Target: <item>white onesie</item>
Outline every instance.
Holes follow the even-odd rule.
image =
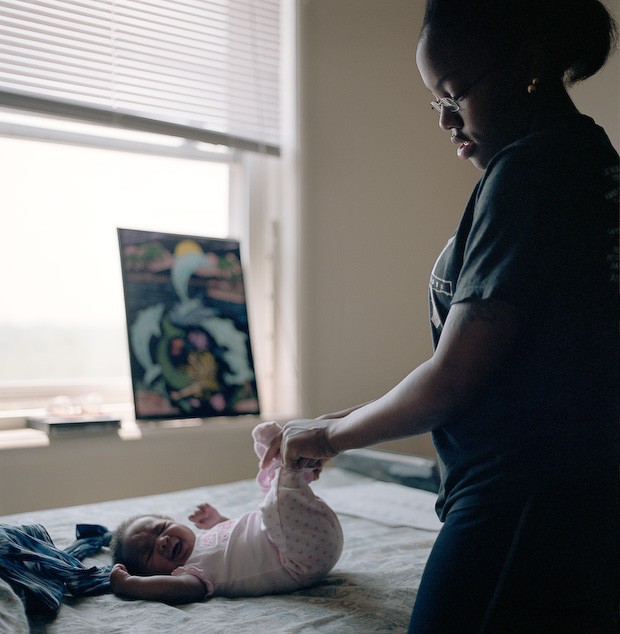
[[[193,552],[185,564],[171,573],[177,575],[190,573],[201,579],[207,587],[207,596],[215,595],[232,597],[261,595],[288,592],[316,583],[331,570],[340,557],[343,545],[342,529],[335,513],[319,498],[315,496],[307,482],[312,476],[312,469],[298,470],[283,468],[279,463],[259,473],[257,479],[262,488],[270,485],[265,498],[257,511],[247,513],[236,519],[228,520],[198,534]],[[256,452],[261,457],[270,441],[281,429],[274,423],[262,423],[253,430]]]

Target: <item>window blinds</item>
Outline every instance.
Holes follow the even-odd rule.
[[[134,129],[175,135],[216,144],[277,154],[279,143],[279,0],[0,0],[0,105],[63,116]]]

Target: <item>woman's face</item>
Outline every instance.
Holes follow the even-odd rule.
[[[492,157],[504,147],[526,134],[530,127],[532,112],[532,101],[527,92],[528,81],[523,73],[520,78],[514,67],[489,55],[485,56],[480,54],[478,47],[465,45],[459,46],[453,42],[442,42],[440,38],[427,34],[422,36],[418,45],[416,57],[417,65],[423,81],[435,99],[446,97],[456,99],[460,109],[453,113],[443,106],[439,115],[439,124],[442,129],[450,132],[452,140],[457,146],[456,155],[463,160],[469,159],[478,168],[485,169]]]

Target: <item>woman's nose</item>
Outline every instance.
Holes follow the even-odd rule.
[[[458,112],[452,112],[442,106],[439,118],[439,126],[444,130],[448,131],[454,128],[458,128],[462,127],[462,120]]]

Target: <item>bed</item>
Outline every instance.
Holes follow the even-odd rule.
[[[55,618],[25,614],[24,607],[8,584],[0,578],[0,632],[43,632],[68,634],[128,632],[151,633],[214,633],[221,632],[334,633],[405,632],[421,573],[440,526],[434,512],[436,476],[431,461],[398,457],[365,450],[358,453],[346,454],[327,469],[313,487],[339,514],[345,538],[345,547],[339,563],[318,586],[289,594],[240,599],[212,598],[199,603],[175,607],[153,602],[123,600],[109,593],[86,597],[66,597]],[[10,525],[43,524],[58,547],[63,549],[75,541],[75,525],[82,523],[101,524],[112,529],[124,518],[142,512],[157,512],[184,519],[198,502],[209,501],[225,515],[233,516],[256,508],[261,496],[253,479],[238,482],[198,488],[172,493],[0,517],[0,523]],[[86,564],[104,566],[110,563],[109,551],[104,550],[84,560]]]

